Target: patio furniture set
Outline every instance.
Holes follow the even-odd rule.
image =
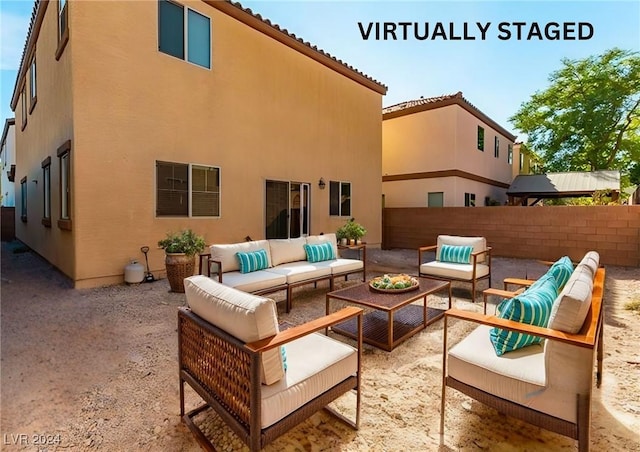
[[[436,246],[419,248],[419,274],[413,286],[398,291],[378,290],[365,281],[334,291],[334,279],[358,272],[366,275],[364,259],[340,259],[334,233],[298,239],[261,241],[227,245],[213,245],[204,260],[207,274],[184,279],[188,307],[179,309],[178,318],[181,417],[205,450],[216,450],[192,418],[211,407],[251,450],[256,452],[322,408],[357,430],[360,418],[362,342],[390,351],[436,320],[445,317],[441,419],[441,438],[443,442],[446,386],[454,388],[498,410],[531,423],[579,440],[579,450],[588,450],[591,383],[594,355],[597,350],[599,386],[602,366],[602,295],[604,275],[595,252],[588,253],[572,272],[564,266],[564,288],[549,296],[549,313],[543,321],[521,317],[522,323],[508,311],[515,303],[524,312],[531,299],[540,304],[538,291],[545,292],[557,275],[545,275],[536,282],[510,279],[504,282],[526,286],[513,292],[491,288],[491,250],[482,237],[439,236]],[[326,295],[325,316],[280,332],[275,301],[260,295],[286,289],[286,312],[290,312],[292,288],[328,279],[331,290]],[[485,315],[451,308],[451,280],[471,282],[473,301],[478,280],[489,279],[489,288],[484,291]],[[447,346],[447,330],[453,318],[476,322],[482,325],[452,348]],[[352,420],[326,407],[330,402],[348,392],[355,392],[355,414]],[[536,336],[533,345],[517,346],[511,351],[499,353],[499,339],[520,333]],[[203,405],[185,413],[184,384],[191,386],[202,397]],[[429,307],[427,296],[445,290],[448,297],[448,309]],[[486,316],[487,296],[505,297],[496,316]],[[246,271],[243,254],[260,261],[254,271]],[[356,344],[350,345],[329,336],[329,331],[352,338]],[[435,250],[435,261],[424,263],[423,253]],[[331,313],[331,301],[349,305]],[[366,256],[365,245],[356,249]],[[260,277],[244,276],[261,271]],[[561,362],[568,359],[571,369]]]

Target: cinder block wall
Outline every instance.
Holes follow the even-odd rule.
[[[435,244],[438,234],[474,236],[485,236],[495,256],[548,260],[554,260],[566,254],[574,260],[580,260],[587,250],[597,250],[600,254],[602,264],[640,267],[640,206],[629,206],[534,206],[529,207],[513,206],[470,208],[466,207],[434,208],[383,208],[383,249],[400,248],[416,249],[420,246]]]
[[[15,239],[15,207],[5,207],[3,205],[0,209],[0,215],[1,241],[11,241]]]

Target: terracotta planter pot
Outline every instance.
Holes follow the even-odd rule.
[[[182,253],[166,253],[165,262],[167,277],[169,281],[172,292],[184,293],[184,284],[183,282],[184,278],[194,275],[195,263],[195,256],[188,256]]]

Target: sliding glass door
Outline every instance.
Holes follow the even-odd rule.
[[[310,184],[297,182],[268,180],[266,181],[265,235],[266,239],[287,238],[294,238],[308,235],[310,211],[309,206]]]

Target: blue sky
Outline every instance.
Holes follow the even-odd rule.
[[[383,99],[383,107],[408,100],[454,93],[461,91],[468,100],[508,130],[519,135],[508,120],[531,95],[547,86],[550,73],[560,68],[562,58],[579,59],[601,53],[613,46],[640,52],[640,2],[634,0],[612,1],[407,1],[342,1],[298,0],[294,1],[244,0],[241,4],[371,77],[388,86],[388,93]],[[13,115],[9,106],[33,4],[31,0],[0,0],[1,96],[2,119]],[[449,28],[452,23],[454,35],[463,36],[463,26],[468,25],[468,35],[476,40],[453,40],[440,37],[424,40],[410,39],[384,40],[364,40],[358,26],[359,21],[366,28],[370,22],[416,22],[422,34],[425,22],[429,23],[431,34],[438,21],[444,25],[450,39]],[[516,22],[526,22],[522,29],[527,33],[534,22],[543,27],[549,22],[564,23],[587,22],[593,27],[593,36],[587,40],[529,40],[516,38]],[[512,38],[504,40],[498,26],[505,21]],[[476,22],[485,26],[490,22],[483,41]]]

